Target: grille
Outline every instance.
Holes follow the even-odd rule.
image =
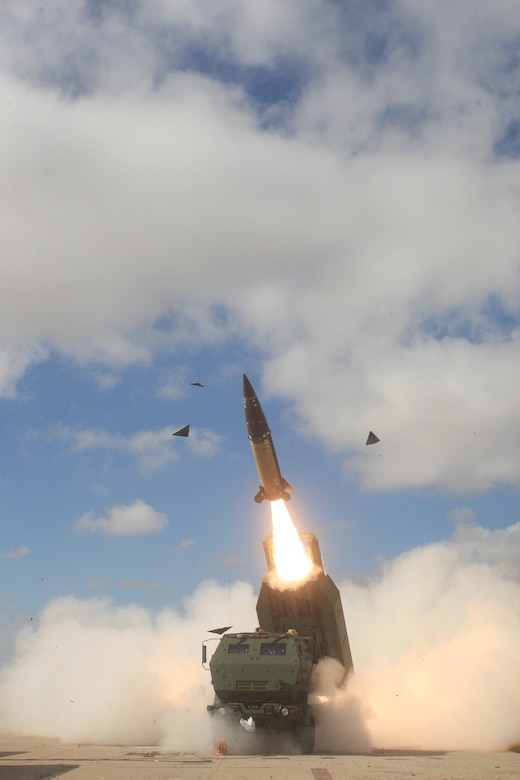
[[[255,681],[239,680],[236,684],[236,690],[240,692],[250,692],[263,691],[267,690],[268,686],[268,681]]]

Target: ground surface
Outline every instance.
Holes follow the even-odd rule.
[[[73,780],[211,780],[373,780],[391,780],[395,778],[419,778],[423,780],[518,780],[520,776],[520,753],[396,751],[377,750],[367,755],[334,755],[316,754],[305,756],[218,756],[206,754],[170,753],[156,747],[128,746],[67,745],[54,740],[4,736],[0,735],[0,780],[46,780],[59,776]]]

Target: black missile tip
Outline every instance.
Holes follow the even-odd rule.
[[[243,393],[244,397],[252,396],[256,395],[254,390],[247,376],[244,373],[243,378]]]

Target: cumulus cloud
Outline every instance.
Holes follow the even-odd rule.
[[[17,383],[19,378],[32,366],[43,360],[47,357],[47,353],[45,349],[39,346],[28,346],[18,344],[16,339],[10,343],[4,338],[0,344],[0,398],[8,399],[16,397],[17,393]]]
[[[46,431],[33,431],[31,435],[49,437],[63,442],[78,452],[95,449],[111,451],[132,455],[140,461],[144,470],[149,471],[162,467],[168,463],[175,462],[179,457],[172,443],[170,427],[155,431],[141,431],[129,436],[111,432],[101,429],[76,429],[62,425],[56,425]]]
[[[516,563],[520,554],[520,521],[502,529],[490,530],[479,525],[475,520],[472,513],[463,508],[455,516],[455,527],[453,538],[457,544],[461,556],[466,563],[481,562],[498,570],[506,577],[517,577]]]
[[[183,367],[170,373],[164,378],[159,387],[157,393],[158,397],[166,399],[170,401],[176,401],[184,397],[187,391],[187,382],[186,371]]]
[[[175,548],[178,553],[183,552],[194,544],[194,540],[190,538],[188,538],[184,540]]]
[[[138,499],[133,504],[113,506],[105,517],[94,518],[91,512],[84,513],[75,523],[76,530],[98,533],[109,536],[144,535],[163,530],[168,523],[167,515],[157,512],[148,504]]]
[[[496,484],[518,484],[520,454],[509,432],[520,422],[514,389],[519,383],[520,236],[518,179],[520,70],[512,54],[520,27],[520,10],[509,0],[422,8],[406,0],[382,6],[272,2],[245,10],[227,2],[215,17],[205,3],[136,5],[132,9],[56,3],[38,15],[30,2],[0,11],[6,46],[0,80],[7,110],[0,134],[6,159],[0,196],[5,222],[2,247],[5,268],[0,315],[5,353],[0,359],[0,392],[13,397],[19,378],[50,349],[84,363],[103,364],[108,372],[152,360],[159,350],[223,343],[238,337],[262,353],[265,389],[289,400],[301,430],[338,452],[368,489],[432,486],[458,492],[485,490]],[[384,432],[382,458],[374,458],[363,450],[364,434],[375,425]],[[203,45],[212,66],[207,68],[192,54]],[[162,396],[176,397],[177,382],[164,381]],[[210,451],[216,444],[206,439],[199,447]]]
[[[16,549],[13,549],[3,553],[0,553],[0,557],[11,559],[19,559],[24,557],[28,555],[30,551],[29,547],[26,545],[22,545]]]
[[[172,428],[170,427],[154,431],[141,431],[129,436],[111,432],[101,429],[76,429],[62,425],[57,425],[45,431],[31,431],[32,436],[56,439],[63,442],[78,452],[95,449],[112,451],[131,455],[139,460],[144,471],[149,472],[178,460],[180,456],[172,437]],[[210,430],[190,427],[190,438],[183,442],[188,453],[200,457],[213,457],[220,449],[222,437]]]

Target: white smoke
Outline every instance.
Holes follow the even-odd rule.
[[[313,682],[315,687],[311,700],[316,719],[316,749],[323,752],[342,753],[366,753],[372,748],[372,739],[367,726],[367,712],[366,707],[356,689],[355,677],[352,673],[345,682],[343,667],[334,658],[324,658],[318,665],[314,673]]]
[[[167,610],[155,615],[138,606],[116,607],[103,600],[81,600],[71,597],[55,599],[44,609],[37,626],[21,630],[17,638],[15,659],[3,671],[0,684],[0,731],[52,737],[68,742],[93,742],[101,744],[161,744],[170,749],[208,750],[212,747],[205,705],[213,700],[209,673],[201,667],[201,642],[211,636],[207,631],[216,627],[215,620],[227,621],[230,614],[237,630],[247,630],[256,605],[250,584],[238,582],[230,587],[204,581],[184,605],[183,613]]]
[[[463,521],[450,541],[413,549],[386,563],[368,583],[339,582],[355,668],[345,689],[337,689],[338,666],[329,660],[319,664],[313,698],[317,712],[317,751],[362,752],[373,746],[390,748],[409,747],[429,749],[505,749],[520,739],[520,669],[517,662],[520,643],[520,585],[515,564],[520,543],[520,523],[498,532]],[[2,670],[0,681],[0,731],[54,737],[67,741],[157,745],[176,750],[213,750],[205,706],[214,699],[209,673],[201,666],[201,644],[210,629],[231,621],[235,631],[251,630],[256,626],[255,597],[251,585],[239,581],[230,587],[204,581],[180,609],[153,614],[139,607],[117,607],[104,600],[53,599],[43,611],[36,626],[22,630],[17,637],[15,658]]]
[[[459,522],[452,540],[408,551],[386,564],[379,576],[363,586],[347,582],[340,587],[355,666],[355,674],[347,689],[346,704],[356,695],[362,703],[373,743],[379,746],[451,749],[477,749],[500,750],[517,743],[520,737],[520,669],[518,663],[518,649],[520,645],[520,585],[517,565],[520,540],[520,522],[504,530],[490,531],[470,522]]]

